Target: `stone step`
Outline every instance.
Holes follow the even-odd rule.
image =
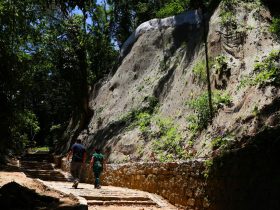
[[[21,158],[22,161],[32,161],[32,160],[36,161],[40,161],[47,160],[47,161],[51,160],[51,156],[48,154],[39,154],[35,153],[37,154],[27,154],[22,157]]]
[[[69,181],[64,179],[66,178],[61,178],[63,177],[59,178],[57,177],[51,178],[47,176],[39,176],[39,175],[35,177],[33,176],[29,176],[31,175],[26,174],[27,177],[32,178],[40,179],[44,181],[57,181],[61,182],[65,182]]]
[[[42,164],[34,163],[29,163],[21,162],[21,165],[20,166],[25,169],[32,169],[30,170],[34,169],[35,171],[35,169],[42,170],[53,170],[53,168],[51,164],[41,163]]]
[[[137,205],[142,206],[154,206],[158,205],[154,202],[150,200],[151,201],[133,201],[117,200],[108,201],[94,200],[88,200],[87,203],[89,206],[100,205],[108,206],[111,205],[128,206],[133,206]]]
[[[60,172],[55,170],[51,163],[47,162],[49,161],[43,158],[48,158],[48,154],[27,154],[20,162],[20,166],[23,171],[26,175],[27,177],[34,178],[38,178],[45,181],[59,181],[66,182],[68,181],[66,177]]]
[[[40,172],[42,173],[36,172],[24,171],[24,173],[25,173],[27,177],[34,178],[38,178],[45,181],[67,181],[67,179],[62,175],[58,173],[52,172],[54,171],[50,171]]]
[[[148,197],[136,196],[125,196],[127,197],[119,196],[81,196],[88,200],[92,200],[107,201],[113,201],[111,200],[118,201],[150,201],[152,200]]]

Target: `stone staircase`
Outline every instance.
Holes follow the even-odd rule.
[[[20,168],[28,177],[32,178],[36,178],[42,180],[43,184],[47,186],[52,189],[59,191],[68,195],[71,194],[78,198],[83,205],[88,207],[86,209],[92,210],[99,209],[127,209],[131,210],[138,209],[144,210],[147,209],[151,210],[158,209],[176,209],[163,199],[156,195],[141,191],[118,187],[108,186],[104,186],[100,189],[95,189],[93,184],[79,183],[77,190],[72,187],[72,183],[68,181],[67,175],[56,169],[54,167],[51,163],[51,157],[49,154],[41,153],[39,154],[28,154],[21,158],[20,163]]]
[[[124,188],[109,186],[104,186],[100,189],[95,189],[92,184],[80,183],[77,189],[74,189],[71,187],[72,183],[44,181],[44,184],[48,186],[53,189],[58,190],[67,194],[72,194],[81,198],[85,200],[90,210],[91,209],[98,209],[102,207],[102,209],[111,206],[125,206],[131,209],[137,208],[144,209],[176,209],[160,197],[146,192]]]
[[[47,181],[67,181],[67,179],[62,173],[57,170],[55,170],[53,165],[51,163],[51,156],[47,153],[37,153],[33,154],[27,154],[21,158],[20,163],[20,167],[22,171],[27,175],[25,176],[32,178],[36,178]]]
[[[158,206],[156,202],[150,198],[147,194],[141,193],[134,191],[135,192],[131,191],[124,192],[120,189],[115,188],[114,190],[105,188],[105,189],[95,192],[95,194],[91,195],[80,195],[87,200],[87,204],[90,206],[98,206],[102,205],[107,206],[113,205],[128,206]]]

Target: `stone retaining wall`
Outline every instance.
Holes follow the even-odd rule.
[[[204,209],[209,205],[205,196],[205,179],[203,175],[204,168],[204,162],[199,160],[195,161],[191,161],[180,163],[144,163],[122,164],[114,165],[116,164],[108,164],[107,169],[102,175],[102,184],[142,190],[160,195],[169,201],[169,202],[178,206],[182,206],[186,209]],[[88,183],[93,183],[93,175],[87,166],[83,173],[82,180]],[[62,169],[69,172],[69,162],[64,159],[55,158],[55,163],[60,164]]]

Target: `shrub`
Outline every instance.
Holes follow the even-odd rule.
[[[39,123],[36,116],[32,111],[28,110],[23,110],[13,117],[13,121],[14,121],[13,125],[10,129],[14,145],[13,146],[16,151],[19,152],[23,149],[33,140],[35,136],[40,130]]]
[[[269,30],[273,33],[276,34],[277,37],[280,38],[280,17],[276,18],[276,17],[272,19],[272,23]]]
[[[217,74],[219,74],[224,71],[227,67],[227,60],[226,56],[222,55],[218,55],[220,56],[215,57],[215,59],[214,59],[212,67],[215,69]]]
[[[192,114],[186,117],[187,123],[187,127],[189,131],[193,134],[196,134],[197,132],[197,131],[201,130],[199,123],[199,119],[197,114]]]
[[[137,125],[139,126],[140,130],[142,133],[146,133],[147,132],[150,125],[151,116],[152,115],[147,112],[141,112],[136,115]]]
[[[214,150],[225,147],[229,141],[231,141],[235,138],[231,135],[221,135],[219,136],[218,136],[212,139],[211,144],[213,150]]]
[[[280,84],[280,65],[279,67],[280,61],[280,50],[276,50],[278,51],[273,51],[269,54],[267,58],[266,58],[261,62],[256,62],[254,69],[253,75],[249,76],[245,76],[240,82],[238,89],[241,87],[258,85],[263,86],[271,84],[272,85],[279,86]]]
[[[237,23],[236,20],[234,13],[231,11],[223,11],[220,16],[221,20],[221,24],[223,27],[236,26]]]
[[[159,18],[163,18],[176,15],[184,11],[189,3],[189,0],[174,0],[170,2],[163,7],[156,13],[156,17]]]
[[[204,60],[199,60],[195,65],[192,70],[192,71],[194,75],[196,79],[197,77],[198,81],[199,81],[205,84],[206,82],[207,84],[207,78],[206,65],[206,61]],[[210,59],[208,64],[210,69],[212,68],[214,64],[213,59]]]
[[[145,106],[141,108],[134,108],[129,111],[129,112],[122,116],[121,116],[119,120],[124,122],[128,124],[129,123],[131,123],[131,126],[137,125],[137,121],[139,120],[139,115],[140,117],[141,113],[145,113],[152,114],[156,109],[158,104],[158,100],[156,97],[152,96],[147,96],[146,98],[145,96],[144,102],[148,103]]]
[[[205,169],[203,173],[204,177],[207,178],[209,177],[210,173],[214,163],[213,160],[214,159],[208,159],[204,162],[205,168]]]
[[[193,68],[192,71],[196,79],[197,77],[198,81],[203,82],[201,83],[206,83],[207,81],[206,63],[206,61],[205,60],[201,60],[197,62]]]
[[[153,141],[153,149],[156,154],[161,162],[173,161],[176,159],[185,159],[186,157],[186,153],[183,147],[184,140],[183,139],[180,133],[177,128],[172,121],[168,119],[158,118],[156,121],[157,127],[158,125],[159,130],[157,134],[157,138]]]
[[[194,132],[200,131],[205,128],[206,128],[210,119],[210,110],[209,105],[208,92],[204,92],[195,99],[193,99],[190,101],[186,103],[189,107],[193,109],[195,113],[193,116],[191,114],[191,118],[187,118],[187,120],[191,120],[188,123],[188,129],[189,129]],[[212,96],[213,115],[214,114],[216,114],[219,108],[223,107],[222,106],[230,104],[231,100],[230,96],[226,93],[221,91],[213,91]]]

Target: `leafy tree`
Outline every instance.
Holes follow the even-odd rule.
[[[156,17],[160,18],[164,18],[170,16],[176,15],[184,11],[185,11],[189,4],[190,0],[186,0],[182,1],[178,0],[174,0],[170,2],[163,7],[156,13]]]
[[[102,77],[112,69],[117,54],[111,41],[107,12],[92,1],[37,1],[33,0],[17,1],[0,0],[0,19],[1,23],[0,46],[0,94],[1,104],[0,108],[1,126],[1,154],[4,154],[7,147],[21,151],[32,139],[41,144],[52,143],[53,132],[61,133],[67,125],[71,116],[80,112],[84,125],[91,114],[88,108],[88,86]],[[82,9],[82,15],[73,15],[71,11],[75,8]],[[92,25],[87,25],[86,20],[88,16],[92,17]]]
[[[20,136],[24,135],[22,129],[18,129],[22,123],[28,126],[30,118],[21,116],[27,113],[32,113],[31,101],[29,95],[30,88],[32,85],[32,81],[30,77],[33,73],[31,66],[30,68],[31,59],[31,55],[35,40],[38,36],[34,27],[41,15],[41,11],[37,4],[30,0],[24,1],[10,1],[2,0],[0,3],[0,19],[1,23],[0,44],[0,70],[0,101],[5,103],[1,104],[0,114],[2,123],[0,128],[4,135],[1,135],[1,154],[4,154],[5,148],[9,145],[13,145],[17,141],[21,141],[17,138],[11,138],[16,136],[14,131],[18,131],[22,132]],[[34,123],[36,122],[36,118],[33,119]]]

